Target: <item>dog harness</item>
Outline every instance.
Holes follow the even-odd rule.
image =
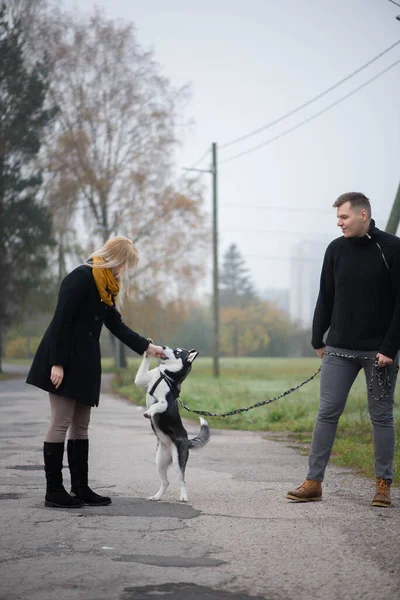
[[[156,389],[163,379],[165,381],[170,389],[171,392],[174,392],[174,386],[175,388],[177,387],[173,385],[173,382],[163,373],[161,373],[159,377],[153,385],[151,389],[148,393],[152,396],[154,397],[154,393]],[[180,396],[177,392],[176,397]]]

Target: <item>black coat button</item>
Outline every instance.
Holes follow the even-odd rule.
[[[89,337],[92,337],[93,336],[93,332],[89,332],[88,336],[89,334]]]
[[[98,321],[99,319],[100,318],[96,315],[94,318],[95,321]]]

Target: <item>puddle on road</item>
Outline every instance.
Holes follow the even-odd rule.
[[[99,517],[133,517],[156,518],[158,517],[167,518],[190,519],[199,517],[203,512],[195,509],[189,504],[168,502],[156,502],[141,498],[133,498],[117,496],[112,498],[112,504],[107,506],[97,507],[85,505],[78,509],[62,509],[52,508],[52,510],[60,510],[63,512],[68,512],[72,511],[82,517],[90,517],[94,516]],[[38,509],[43,507],[38,505]]]
[[[156,597],[177,600],[214,600],[278,600],[270,598],[257,596],[252,596],[242,593],[233,593],[204,586],[188,583],[169,583],[160,585],[152,585],[134,588],[134,587],[125,588],[119,600],[148,600]]]
[[[0,493],[0,500],[21,499],[19,498],[22,498],[22,494],[14,493]]]
[[[196,518],[201,514],[201,511],[195,509],[188,504],[168,502],[156,502],[141,498],[117,497],[112,499],[112,505],[101,507],[86,506],[81,510],[84,515],[91,515],[108,517],[113,516],[122,516],[145,517],[151,518],[160,517],[185,519]]]
[[[43,465],[12,465],[14,466],[9,466],[5,467],[5,468],[13,470],[32,471],[41,471],[45,470]]]

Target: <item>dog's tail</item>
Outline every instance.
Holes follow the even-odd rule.
[[[200,417],[201,428],[199,435],[192,439],[188,440],[189,448],[196,449],[200,448],[207,444],[210,438],[210,429],[207,422],[204,418]]]

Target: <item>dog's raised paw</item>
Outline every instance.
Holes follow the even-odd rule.
[[[157,495],[155,495],[148,498],[149,501],[157,501],[161,498],[157,497]]]

